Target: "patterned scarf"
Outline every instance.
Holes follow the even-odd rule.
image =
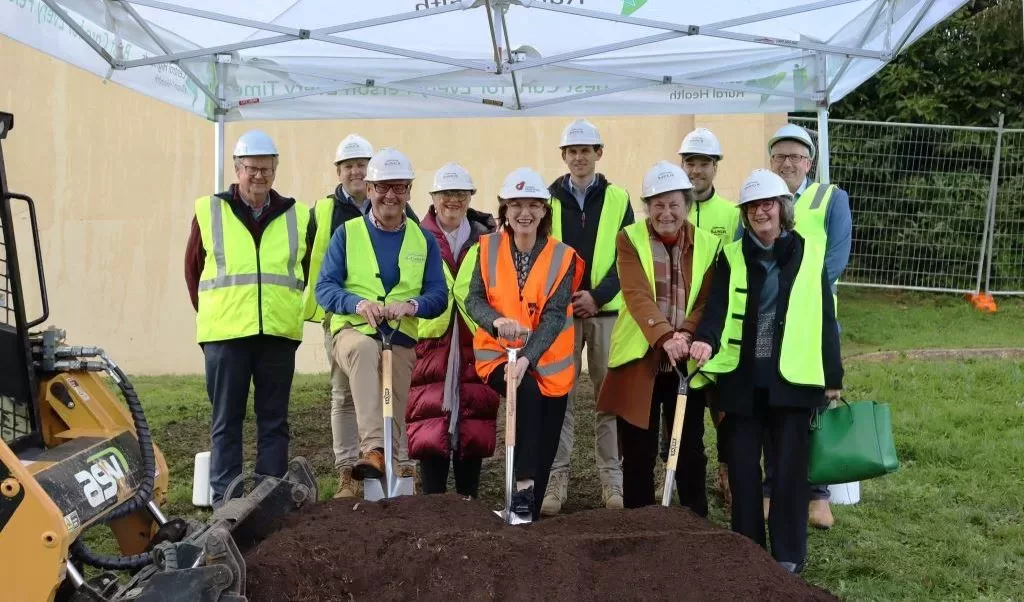
[[[653,263],[655,282],[655,297],[660,310],[677,332],[682,326],[686,317],[686,288],[682,276],[682,254],[681,247],[686,242],[681,232],[677,243],[668,247],[655,233],[651,232],[650,237],[653,255]],[[661,371],[671,371],[671,366],[663,354]]]

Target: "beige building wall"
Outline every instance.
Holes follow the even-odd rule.
[[[0,110],[14,112],[16,127],[4,144],[10,187],[36,199],[53,324],[67,330],[69,343],[100,345],[131,374],[197,373],[203,370],[202,353],[194,341],[194,314],[183,281],[183,253],[196,197],[211,193],[213,178],[213,124],[66,65],[5,38],[0,39]],[[227,155],[238,135],[255,126],[272,134],[282,154],[275,189],[310,204],[332,190],[336,182],[331,159],[339,139],[356,130],[377,146],[396,146],[412,159],[417,173],[412,206],[421,216],[429,205],[428,187],[434,171],[447,161],[460,161],[471,173],[480,189],[473,206],[486,211],[496,211],[495,195],[505,174],[517,166],[532,166],[550,180],[565,172],[557,146],[566,118],[498,118],[494,119],[252,122],[227,124]],[[639,195],[642,173],[658,159],[678,160],[676,152],[683,136],[695,126],[709,126],[722,140],[726,159],[720,164],[717,189],[735,199],[739,185],[752,168],[766,166],[765,141],[785,121],[785,115],[682,116],[594,118],[607,145],[599,170],[630,191],[639,218],[643,216]],[[297,364],[302,373],[326,370],[321,330],[308,324]],[[226,182],[233,181],[230,156],[226,157]]]

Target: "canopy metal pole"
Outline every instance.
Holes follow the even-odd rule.
[[[817,112],[818,124],[818,174],[817,181],[824,185],[830,184],[829,165],[829,156],[830,152],[829,145],[828,114],[829,112],[827,107],[823,106],[818,108]]]
[[[215,132],[215,172],[214,191],[217,192],[224,190],[224,163],[225,141],[225,110],[219,106],[215,108],[216,113]],[[226,64],[218,61],[216,65],[217,79],[217,91],[218,103],[226,105],[224,80],[226,76]]]

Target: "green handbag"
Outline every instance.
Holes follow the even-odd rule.
[[[808,479],[811,484],[822,485],[856,482],[881,476],[896,471],[899,465],[893,438],[889,404],[870,401],[848,402],[843,399],[840,405],[816,412],[811,425]]]

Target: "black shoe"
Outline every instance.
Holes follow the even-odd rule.
[[[535,499],[534,492],[534,488],[532,485],[526,489],[513,492],[511,502],[511,512],[521,516],[532,516],[534,508]]]
[[[781,561],[777,561],[779,565],[789,572],[795,574],[801,574],[805,567],[805,562],[797,563]]]

